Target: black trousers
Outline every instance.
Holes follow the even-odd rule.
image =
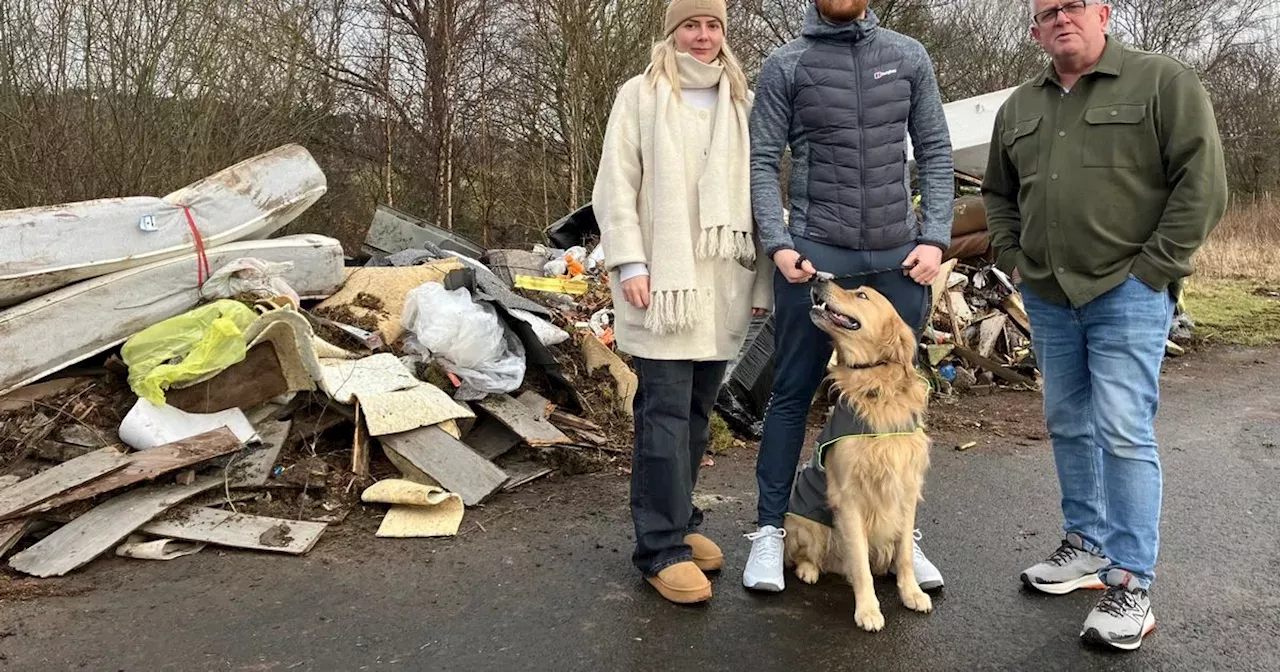
[[[727,361],[702,362],[632,358],[639,381],[633,405],[635,432],[631,480],[631,510],[636,536],[633,564],[647,576],[653,576],[670,565],[691,559],[691,549],[682,539],[701,525],[704,513],[692,504],[692,493],[697,481],[701,461],[708,445],[710,417],[727,368]]]

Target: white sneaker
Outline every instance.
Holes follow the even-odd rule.
[[[917,529],[913,535],[913,567],[916,578],[921,590],[927,591],[941,588],[944,584],[943,578],[940,572],[936,567],[924,554],[920,548],[918,543],[922,536],[921,532]],[[890,575],[895,573],[892,564],[889,570]]]
[[[772,526],[765,526],[743,536],[752,541],[752,547],[743,576],[743,585],[749,589],[773,592],[781,592],[785,587],[783,562],[785,530]]]

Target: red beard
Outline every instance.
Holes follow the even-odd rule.
[[[816,0],[817,7],[821,15],[830,21],[837,23],[846,23],[862,17],[868,6],[870,0]]]

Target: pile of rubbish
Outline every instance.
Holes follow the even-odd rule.
[[[536,269],[482,250],[468,241],[385,207],[377,211],[368,238],[392,249],[370,249],[364,261],[348,258],[337,240],[316,234],[270,237],[307,210],[326,190],[325,177],[305,148],[286,144],[165,196],[109,199],[0,212],[0,336],[8,346],[0,368],[0,556],[11,570],[37,577],[63,576],[106,554],[163,561],[197,552],[209,545],[297,555],[309,552],[329,525],[340,523],[363,502],[382,516],[377,537],[438,537],[458,534],[466,509],[553,472],[572,472],[629,452],[624,434],[636,377],[611,346],[607,292],[583,276],[598,265],[600,251],[539,249]]]

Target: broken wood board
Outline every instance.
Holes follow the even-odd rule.
[[[91,449],[98,449],[119,443],[115,436],[104,433],[94,428],[81,424],[71,424],[63,427],[56,434],[56,438],[61,442]]]
[[[965,324],[959,319],[960,309],[957,305],[957,301],[967,309],[967,305],[964,302],[963,296],[958,292],[948,292],[946,296],[946,311],[950,326],[952,331],[951,335],[958,347],[968,347],[964,335],[964,330]]]
[[[548,421],[546,417],[533,410],[527,405],[506,394],[491,395],[477,404],[480,408],[516,433],[530,446],[541,447],[572,443],[571,439]]]
[[[364,502],[391,504],[376,533],[376,537],[397,538],[453,536],[457,534],[464,515],[464,501],[458,494],[447,492],[437,486],[427,485],[404,479],[388,479],[378,482],[363,491],[361,497]]]
[[[212,378],[181,389],[171,388],[166,392],[166,401],[169,405],[190,413],[214,413],[234,408],[252,408],[291,391],[282,371],[274,346],[270,342],[257,345],[248,350],[245,359],[225,369]]]
[[[527,406],[534,412],[535,416],[540,416],[547,419],[555,409],[555,404],[543,396],[532,390],[526,390],[518,395],[516,399]]]
[[[25,514],[38,513],[135,485],[140,482],[154,480],[163,475],[185,469],[236,452],[243,445],[228,428],[223,427],[193,437],[168,444],[132,453],[126,456],[128,464],[124,468],[108,475],[65,492],[23,512]]]
[[[22,513],[67,491],[125,468],[130,462],[129,457],[111,448],[103,448],[50,468],[0,491],[0,520]]]
[[[1007,320],[1006,316],[1001,313],[996,313],[983,320],[980,325],[978,352],[982,357],[991,357],[1005,329]]]
[[[388,435],[381,438],[384,451],[409,480],[429,485],[439,485],[449,491],[459,494],[467,506],[477,505],[507,482],[508,475],[488,460],[478,454],[468,446],[438,427],[431,426],[399,434]]]
[[[357,398],[354,408],[355,418],[353,423],[354,429],[351,469],[356,476],[368,476],[370,472],[370,445],[371,440],[370,432],[362,415],[360,402]]]
[[[362,322],[374,321],[384,343],[392,344],[406,332],[401,320],[407,294],[413,289],[428,282],[442,282],[449,272],[464,268],[463,263],[453,257],[416,266],[398,267],[372,267],[348,268],[346,280],[341,290],[318,305],[314,310],[326,317],[332,317],[334,311],[344,311]],[[370,303],[362,294],[376,298],[382,305],[381,309],[365,307]]]
[[[29,519],[24,518],[16,520],[0,522],[0,558],[3,558],[23,537],[34,522]]]
[[[1035,381],[971,350],[961,345],[955,345],[954,352],[968,361],[973,365],[989,371],[994,375],[1010,383],[1034,386]]]
[[[37,406],[44,400],[69,391],[80,385],[92,382],[93,378],[85,377],[71,377],[50,380],[29,385],[16,389],[6,395],[0,395],[0,413],[23,410]]]
[[[157,485],[136,489],[107,501],[65,525],[34,545],[9,559],[9,566],[18,571],[38,577],[61,576],[80,567],[112,549],[137,529],[167,510],[188,499],[222,484],[222,477],[210,476],[201,478],[191,485]]]
[[[490,416],[480,420],[472,430],[464,436],[463,441],[479,454],[487,459],[492,460],[502,455],[518,445],[521,441],[520,437],[500,422]]]
[[[299,555],[309,552],[327,527],[325,523],[298,521],[229,512],[224,510],[183,505],[141,526],[140,531],[151,535],[243,549]]]
[[[586,333],[581,346],[588,372],[591,373],[601,367],[607,367],[614,380],[617,394],[615,405],[628,416],[633,415],[633,404],[638,385],[638,377],[618,355],[591,333]]]
[[[269,478],[290,431],[292,421],[267,419],[256,423],[255,429],[262,440],[262,445],[249,448],[235,461],[229,470],[228,488],[250,488],[264,485]]]
[[[932,322],[932,317],[936,311],[940,299],[947,292],[950,275],[958,263],[958,259],[951,259],[942,264],[936,277],[931,286],[931,303],[929,317],[925,323],[928,324]]]

